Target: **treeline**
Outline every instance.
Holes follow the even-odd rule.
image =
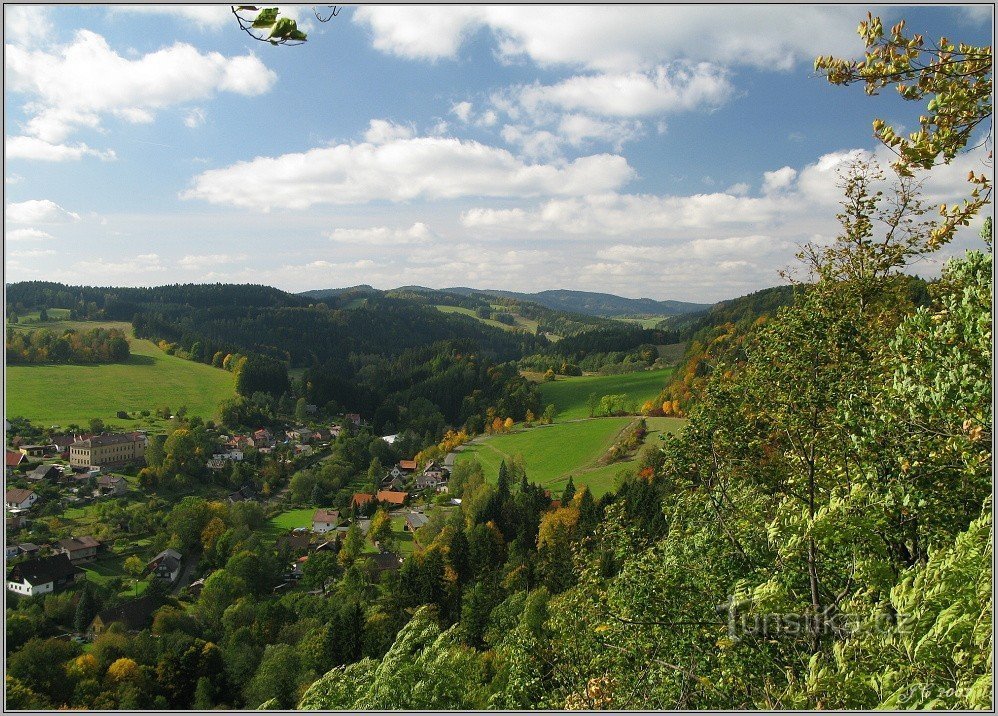
[[[55,363],[88,364],[123,362],[128,360],[130,353],[128,342],[122,330],[98,328],[82,331],[70,329],[60,332],[43,329],[22,332],[9,326],[6,332],[6,360],[9,365]]]

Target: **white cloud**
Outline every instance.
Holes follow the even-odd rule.
[[[354,229],[344,228],[335,229],[324,234],[335,243],[363,246],[392,246],[422,244],[429,243],[435,236],[423,222],[417,222],[407,229],[394,229],[386,226]]]
[[[5,233],[5,240],[10,242],[31,241],[39,241],[53,239],[54,237],[47,232],[31,228],[10,230]]]
[[[777,170],[764,172],[763,179],[763,192],[768,194],[786,190],[790,188],[797,175],[797,171],[789,166],[786,166]]]
[[[39,258],[45,256],[57,255],[56,251],[52,249],[29,249],[25,250],[16,250],[8,252],[8,257],[19,258]]]
[[[491,6],[429,7],[365,6],[354,11],[353,21],[371,28],[375,49],[413,59],[434,60],[455,57],[465,40],[484,27],[496,38],[500,57],[507,61],[525,57],[540,65],[566,65],[609,71],[644,69],[677,59],[788,69],[801,60],[809,62],[818,54],[853,54],[861,47],[855,33],[857,18],[854,7],[782,6]]]
[[[74,272],[89,275],[105,277],[122,278],[132,282],[139,276],[151,274],[159,274],[167,270],[156,253],[138,255],[132,258],[116,259],[97,258],[79,261],[73,265]]]
[[[68,211],[50,200],[28,200],[21,202],[8,204],[5,208],[5,219],[15,224],[55,224],[79,221],[81,217],[76,213]]]
[[[47,7],[36,5],[4,5],[4,34],[6,41],[16,44],[31,45],[37,45],[45,42],[52,36],[53,26],[49,16],[49,11]]]
[[[226,58],[218,52],[202,53],[191,45],[179,43],[134,59],[126,59],[113,50],[102,36],[88,30],[79,30],[71,43],[49,50],[36,50],[6,44],[6,88],[8,92],[24,94],[29,98],[23,109],[31,116],[24,131],[50,143],[60,142],[80,127],[99,128],[102,115],[111,114],[129,122],[149,122],[156,111],[172,105],[209,98],[222,91],[254,96],[267,92],[276,81],[276,75],[252,54]]]
[[[374,144],[384,144],[394,140],[403,139],[409,139],[414,135],[414,131],[412,127],[398,124],[385,120],[377,119],[372,119],[369,124],[364,136],[365,141]]]
[[[4,181],[5,185],[12,185],[17,184],[23,181],[23,177],[19,175],[15,174],[11,174],[4,177]]]
[[[467,101],[464,101],[453,104],[450,111],[462,121],[466,123],[469,122],[472,110],[472,104]]]
[[[6,159],[23,159],[55,162],[79,160],[85,156],[92,156],[105,160],[112,160],[117,157],[113,150],[101,151],[90,147],[83,142],[73,145],[50,143],[36,137],[22,136],[6,137],[4,148]]]
[[[511,92],[521,106],[532,114],[543,108],[552,108],[563,111],[584,111],[607,117],[637,117],[713,108],[721,105],[732,96],[734,89],[722,68],[705,62],[696,64],[680,63],[657,67],[652,71],[574,76],[553,85],[531,85],[512,88]]]
[[[111,14],[131,14],[166,15],[182,21],[188,25],[213,30],[223,29],[227,26],[238,27],[229,6],[195,5],[174,5],[170,6],[144,5],[120,5],[107,8]]]
[[[604,154],[582,157],[566,164],[528,164],[502,149],[455,138],[419,137],[379,143],[344,144],[273,157],[260,157],[196,175],[190,188],[182,193],[180,198],[205,200],[213,203],[266,210],[274,208],[301,209],[320,204],[361,204],[379,200],[402,202],[418,199],[450,199],[473,196],[516,197],[571,196],[614,190],[632,178],[635,173],[622,156]]]
[[[184,125],[189,128],[194,129],[203,125],[206,120],[206,112],[201,108],[194,107],[184,116]]]

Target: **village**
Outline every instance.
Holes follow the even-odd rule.
[[[176,545],[158,549],[167,539],[167,534],[121,535],[100,524],[100,515],[120,508],[138,510],[149,495],[140,478],[151,438],[145,431],[115,432],[59,432],[36,444],[16,442],[6,449],[5,532],[6,587],[9,593],[27,597],[63,592],[90,581],[118,590],[118,598],[66,637],[85,644],[116,622],[132,633],[147,628],[166,597],[196,601],[214,570],[206,565],[199,548],[183,550]],[[442,514],[462,501],[447,497],[450,469],[434,459],[421,466],[414,460],[402,459],[384,470],[378,481],[350,494],[346,504],[307,504],[293,499],[292,476],[317,469],[335,453],[337,441],[368,429],[359,414],[348,414],[328,425],[291,425],[282,431],[263,427],[244,434],[212,433],[214,448],[203,464],[210,476],[229,471],[247,476],[238,488],[223,493],[215,486],[199,485],[190,491],[217,506],[251,505],[267,519],[260,527],[283,566],[271,592],[277,594],[298,590],[314,594],[325,593],[326,583],[303,585],[310,557],[339,552],[352,529],[365,541],[360,560],[371,583],[377,583],[385,572],[397,572],[410,553],[415,533],[427,524],[434,511]],[[369,540],[372,518],[380,511],[387,513],[391,530]],[[259,485],[259,474],[278,469],[289,477],[283,483]],[[394,444],[398,435],[380,437],[386,445]]]

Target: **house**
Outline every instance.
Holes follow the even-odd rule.
[[[402,460],[389,471],[388,478],[393,479],[404,479],[416,470],[417,465],[415,461],[407,460]]]
[[[113,495],[115,496],[124,494],[127,490],[127,483],[124,477],[115,475],[102,475],[97,480],[97,486],[101,495]]]
[[[5,550],[5,559],[10,560],[15,558],[20,555],[20,551],[18,545],[14,544],[7,544]]]
[[[135,599],[129,600],[116,607],[106,609],[98,613],[91,622],[87,630],[88,634],[93,636],[101,634],[113,623],[121,623],[128,632],[138,632],[151,626],[154,613],[160,606],[160,599],[153,595],[146,595]]]
[[[146,565],[146,569],[154,574],[156,578],[169,581],[171,584],[175,581],[179,575],[182,562],[182,554],[175,550],[168,548],[156,556]]]
[[[307,443],[311,441],[313,436],[313,432],[310,428],[302,427],[298,427],[291,430],[286,431],[286,434],[289,440],[296,442]]]
[[[361,510],[368,506],[374,498],[374,495],[363,493],[354,493],[352,499],[351,503],[354,509]]]
[[[69,556],[71,562],[76,563],[94,559],[102,545],[99,541],[88,535],[78,538],[69,538],[60,540],[54,545],[55,552],[65,554]]]
[[[20,554],[30,557],[34,557],[39,553],[40,549],[39,545],[29,542],[25,542],[18,545],[18,547]]]
[[[431,461],[420,475],[416,476],[416,489],[437,488],[445,487],[450,475],[450,471],[435,461]]]
[[[333,437],[332,433],[329,429],[325,428],[319,428],[314,430],[312,434],[312,439],[319,442],[327,442]]]
[[[230,504],[255,499],[256,495],[252,488],[245,484],[243,487],[227,496],[227,500]]]
[[[349,413],[344,416],[346,420],[352,422],[355,426],[359,427],[361,424],[361,415],[353,413]]]
[[[13,488],[5,491],[5,506],[11,510],[17,509],[21,510],[30,508],[36,501],[39,497],[32,491],[27,489],[17,488]]]
[[[252,446],[252,440],[246,436],[242,435],[236,435],[231,438],[225,443],[228,448],[237,450],[245,447]]]
[[[400,492],[394,491],[382,490],[377,493],[376,499],[380,503],[396,506],[401,506],[405,503],[409,496],[407,492]]]
[[[335,510],[329,510],[322,508],[315,510],[312,522],[312,530],[316,533],[324,533],[335,529],[339,521],[339,512]]]
[[[367,567],[374,581],[379,581],[382,574],[389,571],[396,571],[401,569],[403,559],[400,556],[390,552],[381,552],[378,554],[371,554],[366,556]]]
[[[380,439],[384,441],[390,445],[394,443],[398,438],[398,434],[392,434],[394,435],[381,436]]]
[[[51,464],[43,464],[36,467],[30,472],[25,475],[26,479],[31,482],[38,482],[46,480],[57,481],[62,477],[62,470],[55,465]]]
[[[27,459],[25,455],[19,451],[6,450],[5,455],[5,463],[7,474],[11,475],[15,469],[27,461]]]
[[[19,529],[27,523],[27,520],[21,515],[6,516],[5,527],[6,531],[11,531]]]
[[[206,465],[209,469],[217,471],[221,471],[225,466],[225,460],[215,457],[207,461]]]
[[[253,433],[253,445],[256,447],[265,447],[272,446],[275,441],[272,433],[269,430],[262,428]]]
[[[276,541],[276,549],[279,551],[286,549],[292,554],[301,555],[309,551],[313,535],[303,528],[300,530],[293,530],[278,537]]]
[[[30,596],[54,592],[74,583],[83,574],[83,570],[73,565],[67,554],[58,554],[53,556],[31,559],[13,566],[7,574],[7,589],[18,594]]]
[[[333,425],[329,427],[330,437],[334,439],[339,437],[342,431],[342,427],[339,425]]]
[[[413,533],[428,522],[428,518],[424,514],[416,512],[411,512],[405,516],[405,524],[403,530]]]
[[[294,452],[296,456],[307,456],[313,454],[313,449],[311,445],[299,443],[294,445]]]
[[[54,452],[58,449],[54,449],[49,445],[21,445],[18,449],[23,456],[33,458],[39,458],[44,457],[46,451],[50,451]]]
[[[121,466],[143,460],[146,446],[146,438],[144,434],[137,432],[129,433],[106,433],[94,436],[86,440],[75,442],[69,448],[69,457],[70,465],[75,467],[104,466]]]
[[[188,585],[186,588],[187,592],[195,599],[199,597],[204,587],[206,577],[202,577]]]

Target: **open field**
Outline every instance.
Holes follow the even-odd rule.
[[[123,421],[114,416],[120,409],[130,413],[144,409],[152,411],[165,406],[176,409],[185,404],[189,414],[211,419],[216,415],[219,401],[234,395],[234,382],[231,374],[220,369],[168,355],[148,340],[131,337],[131,324],[120,322],[99,322],[59,321],[14,327],[23,331],[41,327],[56,329],[73,328],[84,330],[97,327],[120,328],[129,335],[131,355],[127,363],[92,365],[29,365],[7,366],[6,411],[8,416],[25,417],[40,425],[85,425],[91,418],[100,418],[110,425],[123,428],[157,429],[161,421],[154,416]]]
[[[312,528],[312,518],[315,512],[315,507],[296,509],[283,512],[270,519],[267,524],[263,528],[272,539],[293,529],[303,527],[310,529]]]
[[[473,310],[457,306],[441,305],[436,305],[435,308],[444,313],[466,315],[488,325],[505,330],[510,331],[521,329],[531,333],[535,333],[539,323],[535,320],[525,318],[514,314],[516,325],[509,325],[490,319],[485,319],[478,316]]]
[[[620,317],[615,317],[612,319],[627,323],[639,325],[643,328],[648,329],[652,329],[668,317],[663,315],[661,316],[655,316],[638,318]]]
[[[634,472],[636,457],[601,466],[599,460],[613,444],[618,435],[637,418],[617,418],[603,418],[536,427],[509,434],[490,437],[458,453],[457,463],[476,459],[482,464],[487,479],[493,481],[497,479],[500,462],[519,455],[523,457],[527,470],[528,479],[551,489],[558,496],[571,475],[576,486],[587,485],[596,497],[616,488],[616,476],[623,468]],[[644,444],[657,443],[661,434],[681,429],[684,420],[673,418],[647,418],[648,432]]]
[[[557,422],[588,417],[587,399],[590,394],[595,392],[600,396],[611,394],[625,394],[627,402],[632,403],[635,410],[639,410],[643,402],[657,397],[672,372],[672,368],[662,370],[644,371],[608,376],[559,377],[553,382],[541,383],[540,388],[542,405],[555,404],[557,412],[555,418]]]

